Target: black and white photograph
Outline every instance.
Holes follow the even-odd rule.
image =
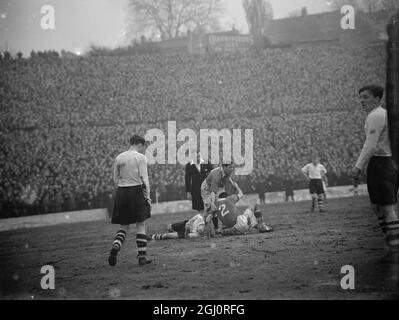
[[[269,300],[399,300],[399,0],[0,0],[0,300],[135,300],[134,309],[140,309],[140,301],[152,301],[144,316],[160,318],[229,317],[237,319],[254,312],[247,302]]]

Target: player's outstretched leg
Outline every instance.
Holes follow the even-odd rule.
[[[128,229],[128,226],[121,226],[121,230],[118,231],[115,236],[113,242],[112,247],[108,260],[110,266],[115,266],[117,262],[117,256],[123,245],[124,241],[125,241]]]
[[[137,228],[136,241],[138,252],[138,262],[140,266],[148,264],[152,262],[152,260],[147,257],[147,236],[145,230],[145,223],[143,222],[141,223],[136,223]]]
[[[173,232],[169,232],[167,233],[163,233],[153,234],[148,236],[147,239],[154,240],[161,240],[176,239],[180,239],[184,238],[184,233]]]
[[[177,239],[181,239],[185,238],[185,234],[186,224],[188,223],[188,219],[183,221],[178,221],[171,224],[168,224],[166,228],[168,232],[162,233],[158,233],[150,235],[147,236],[147,240],[151,241],[152,240],[158,240]]]

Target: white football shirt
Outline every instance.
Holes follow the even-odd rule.
[[[117,156],[114,165],[114,182],[120,187],[128,187],[141,185],[144,183],[147,187],[147,191],[149,195],[150,193],[149,182],[147,166],[147,160],[146,156],[134,150],[129,150],[122,153]]]
[[[356,164],[357,168],[362,170],[367,162],[372,156],[376,156],[389,157],[392,155],[389,138],[387,118],[387,110],[380,106],[371,111],[366,120],[365,126],[366,140]]]
[[[313,163],[309,163],[304,167],[300,170],[304,173],[311,179],[322,179],[322,175],[326,174],[327,172],[326,168],[321,164],[314,165]]]
[[[203,216],[200,214],[198,214],[195,216],[187,222],[189,226],[190,232],[191,233],[197,233],[202,234],[204,230],[205,226],[205,222]]]

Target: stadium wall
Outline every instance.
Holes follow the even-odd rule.
[[[40,215],[14,218],[4,219],[0,219],[0,232],[4,231],[39,227],[82,222],[96,221],[109,219],[109,214],[107,209],[97,209],[93,210],[89,210]],[[153,204],[152,212],[154,215],[161,214],[183,212],[191,211],[191,201],[185,200],[180,201],[175,201]],[[327,199],[336,198],[349,197],[353,196],[353,186],[327,187]],[[266,193],[266,197],[265,202],[270,204],[273,203],[280,203],[285,201],[285,192],[274,192],[272,193]],[[243,196],[237,206],[245,206],[254,203],[258,198],[258,194],[252,194]],[[310,195],[307,188],[302,190],[295,190],[295,201],[301,201],[310,200]],[[367,189],[366,185],[359,185],[358,190],[358,195],[367,195]]]

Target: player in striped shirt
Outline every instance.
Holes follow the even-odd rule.
[[[309,188],[312,199],[311,212],[315,212],[316,200],[318,204],[319,212],[325,212],[323,205],[323,198],[324,198],[323,194],[325,193],[323,185],[323,180],[327,186],[327,182],[326,175],[327,171],[325,167],[321,164],[318,156],[314,155],[311,163],[307,164],[306,166],[301,169],[301,171],[306,178],[309,182]]]
[[[161,233],[149,235],[148,238],[150,240],[160,240],[175,239],[192,238],[196,238],[200,237],[204,235],[205,223],[204,216],[200,213],[195,215],[195,216],[188,220],[178,221],[171,224],[167,225],[167,233]]]

